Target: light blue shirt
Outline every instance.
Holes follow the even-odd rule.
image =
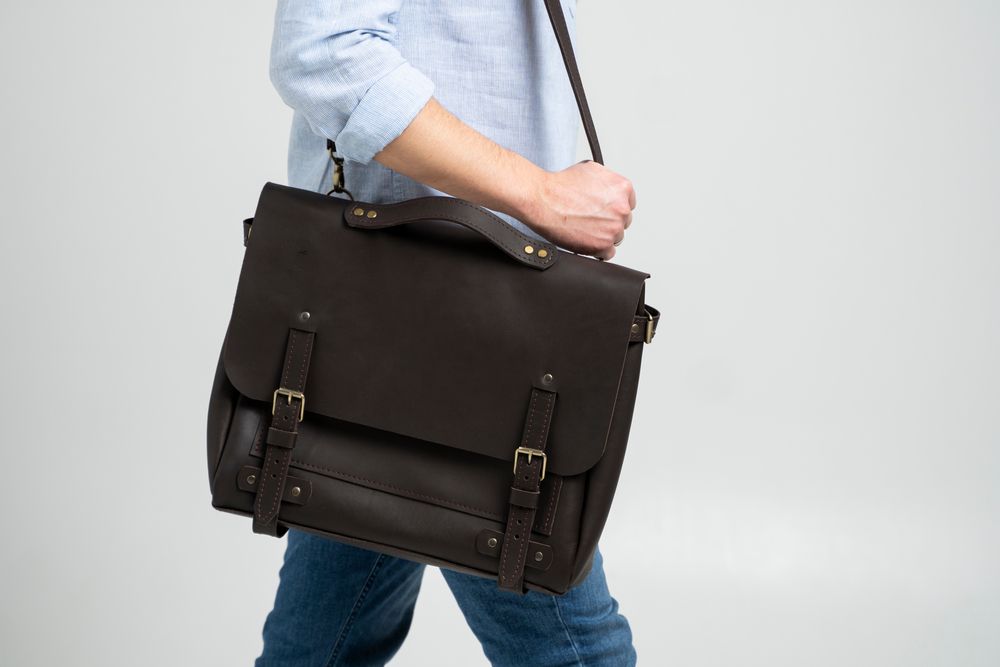
[[[380,203],[442,193],[388,169],[371,159],[406,128],[432,95],[461,120],[493,140],[548,170],[564,169],[575,162],[578,114],[571,88],[542,0],[279,0],[271,48],[270,79],[282,98],[294,111],[288,158],[288,179],[291,186],[326,192],[331,188],[332,166],[326,148],[326,138],[334,139],[339,154],[345,157],[345,185],[358,200]],[[575,0],[562,0],[571,35],[575,33]],[[502,216],[527,234],[540,238],[532,229],[507,216]]]

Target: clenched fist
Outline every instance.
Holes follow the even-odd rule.
[[[630,226],[636,202],[633,186],[628,179],[593,161],[585,161],[558,172],[545,172],[539,183],[526,222],[546,238],[559,246],[578,253],[591,255],[604,260],[611,259],[615,254],[615,245],[622,241],[626,229]]]

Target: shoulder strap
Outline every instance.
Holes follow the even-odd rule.
[[[603,164],[603,157],[593,120],[586,97],[583,85],[560,0],[544,0],[547,12],[561,52],[562,56],[571,84],[583,124],[593,159],[596,163]]]

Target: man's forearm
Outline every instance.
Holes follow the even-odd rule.
[[[531,202],[536,201],[546,172],[522,156],[499,145],[464,123],[432,98],[402,134],[375,155],[375,160],[391,169],[446,193],[513,216],[532,226]]]
[[[464,123],[431,98],[406,129],[375,156],[375,160],[391,169],[443,192],[513,216],[561,247],[607,259],[615,256],[614,248],[631,222],[635,199],[631,183],[623,177],[593,162],[579,163],[559,172],[547,172],[518,154],[499,145]]]

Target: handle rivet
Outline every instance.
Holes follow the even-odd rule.
[[[492,537],[488,539],[487,544],[489,548],[495,548],[497,545],[497,539],[494,537]]]
[[[631,332],[632,334],[636,334],[640,332],[640,327],[637,323],[633,323],[631,326]]]
[[[291,488],[291,495],[294,497],[298,497],[301,493],[301,488],[297,486]]]
[[[364,209],[360,207],[358,207],[353,210],[353,214],[356,216],[363,216],[365,213]]]
[[[542,552],[539,551],[534,554],[534,561],[539,562],[543,560],[544,556]]]
[[[524,252],[528,254],[532,254],[534,251],[534,247],[530,245],[526,245],[524,248]]]
[[[304,311],[299,314],[299,319],[302,321],[306,321],[310,319],[311,315],[308,311]]]
[[[547,257],[548,253],[549,252],[545,248],[539,249],[539,250],[537,254],[539,257],[543,258]]]
[[[376,218],[378,213],[374,210],[369,210],[367,213],[367,217],[370,218]]]
[[[543,384],[544,384],[548,385],[552,383],[554,379],[553,375],[551,373],[547,373],[543,375],[541,379]]]
[[[252,474],[247,476],[246,480],[247,484],[251,485],[255,484],[256,480],[256,476]]]

